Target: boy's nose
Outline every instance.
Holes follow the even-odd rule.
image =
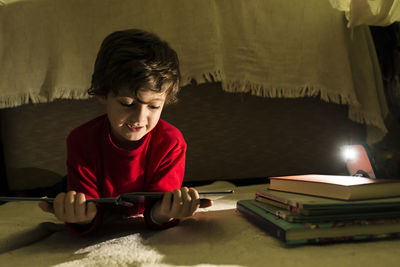
[[[146,111],[141,107],[140,107],[136,109],[130,114],[130,118],[129,118],[132,123],[135,123],[141,125],[145,122],[146,115]]]

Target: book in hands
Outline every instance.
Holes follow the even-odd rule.
[[[140,204],[150,200],[157,200],[162,199],[164,193],[160,192],[134,192],[122,194],[114,198],[98,198],[86,199],[86,203],[93,202],[103,204],[113,204],[118,205],[131,206],[134,204]],[[215,200],[221,198],[226,195],[235,192],[232,190],[227,190],[223,191],[212,191],[198,192],[200,197],[200,204],[202,207],[202,203],[210,202],[210,200]],[[39,197],[0,197],[0,202],[28,201],[44,201],[48,203],[53,203],[55,198]]]
[[[400,196],[400,179],[379,179],[351,176],[328,175],[310,174],[308,175],[296,175],[290,176],[270,177],[270,185],[269,189],[274,190],[311,195],[346,200],[358,200],[367,199],[384,198]]]

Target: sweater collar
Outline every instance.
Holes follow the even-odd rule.
[[[155,130],[153,129],[139,140],[139,143],[137,147],[131,150],[128,150],[120,147],[116,145],[113,139],[111,134],[110,123],[107,116],[106,115],[105,125],[104,130],[105,128],[105,136],[107,145],[114,151],[121,155],[128,156],[134,156],[141,151],[142,151],[143,147],[147,144],[151,137],[152,133]]]

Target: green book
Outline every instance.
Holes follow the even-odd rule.
[[[346,213],[328,212],[319,214],[305,215],[300,213],[296,213],[292,212],[285,208],[283,208],[260,201],[256,198],[253,204],[261,208],[270,213],[280,218],[290,222],[318,222],[341,221],[364,220],[375,219],[400,218],[400,210],[388,210],[372,212],[356,212]]]
[[[269,191],[267,186],[266,190],[260,190],[256,192],[256,200],[262,202],[296,213],[306,215],[340,214],[351,213],[382,212],[380,211],[400,211],[400,197],[362,200],[355,200],[351,201],[345,200],[338,200],[326,198],[293,193],[270,190]]]
[[[285,243],[289,245],[297,245],[311,243],[319,243],[334,242],[349,241],[384,238],[399,236],[400,232],[400,218],[369,220],[358,220],[342,222],[309,223],[303,223],[289,222],[278,217],[268,212],[254,204],[255,200],[241,200],[237,202],[237,210],[242,214],[250,221],[254,223],[267,232]]]

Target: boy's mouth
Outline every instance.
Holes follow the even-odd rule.
[[[143,126],[135,126],[128,124],[126,124],[128,129],[132,132],[137,132],[143,129],[145,127]]]

